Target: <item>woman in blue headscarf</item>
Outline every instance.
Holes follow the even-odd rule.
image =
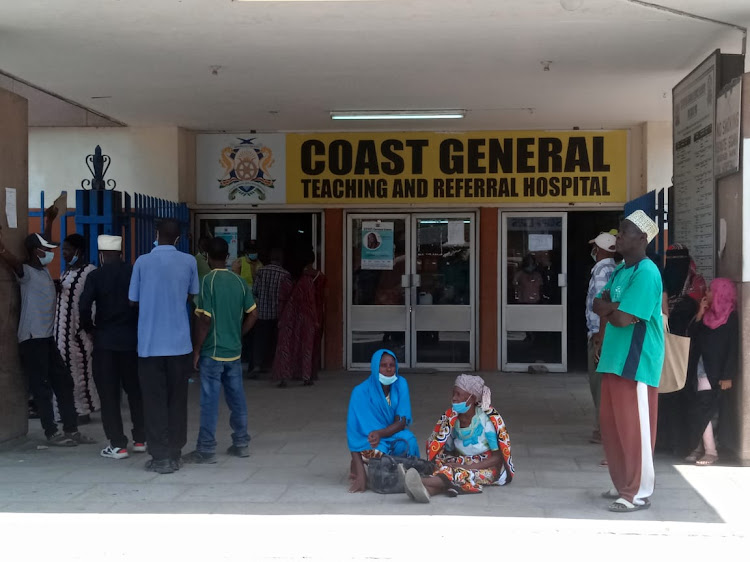
[[[407,381],[398,374],[398,365],[395,355],[389,350],[382,349],[375,352],[371,361],[371,372],[368,379],[356,386],[351,394],[347,422],[347,439],[352,458],[350,478],[352,482],[349,492],[364,492],[366,487],[365,463],[372,458],[378,458],[384,454],[419,456],[419,448],[415,435],[407,428],[412,422],[410,398]]]

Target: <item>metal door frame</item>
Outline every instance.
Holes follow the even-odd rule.
[[[352,251],[352,229],[354,220],[377,220],[384,221],[401,219],[405,220],[405,275],[410,275],[412,246],[411,241],[411,231],[410,224],[412,216],[408,213],[396,213],[385,210],[381,212],[363,212],[347,213],[344,223],[346,231],[344,238],[346,263],[344,268],[345,284],[344,282],[346,315],[345,332],[345,363],[348,370],[370,370],[370,363],[352,363],[352,349],[353,340],[352,335],[352,264],[353,260]],[[411,324],[411,318],[409,312],[411,291],[404,288],[405,340],[405,369],[411,364],[411,346],[410,342]]]
[[[414,360],[414,368],[432,368],[444,370],[474,370],[476,362],[477,323],[476,304],[477,300],[476,269],[478,265],[479,254],[476,250],[477,246],[477,213],[474,211],[445,213],[439,210],[432,212],[417,212],[411,214],[411,221],[412,239],[414,243],[411,259],[411,273],[416,275],[416,266],[417,254],[416,250],[417,234],[417,223],[419,219],[467,219],[471,220],[470,239],[470,249],[472,261],[470,269],[470,330],[470,356],[469,363],[420,363]],[[416,319],[418,298],[416,285],[412,282],[410,287],[412,307],[411,314],[411,326],[415,325]],[[410,344],[412,352],[416,353],[417,345],[417,330],[412,328],[410,336]]]
[[[498,361],[503,371],[514,372],[526,372],[530,366],[537,366],[541,364],[533,363],[507,363],[507,342],[506,307],[511,306],[521,306],[506,304],[508,292],[507,265],[507,223],[509,218],[556,217],[562,218],[561,267],[561,273],[565,280],[565,285],[561,287],[562,325],[561,335],[562,339],[561,364],[542,364],[551,372],[567,372],[568,355],[567,344],[567,298],[568,294],[567,279],[567,233],[568,211],[541,212],[527,211],[506,211],[499,209],[500,218],[499,225],[498,278],[502,280],[498,285],[498,310],[500,345],[498,346],[499,354]],[[545,307],[550,305],[522,305],[529,307]]]

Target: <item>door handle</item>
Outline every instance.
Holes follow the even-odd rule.
[[[411,287],[410,280],[410,276],[407,274],[405,274],[401,276],[401,287],[404,288],[409,288]]]
[[[558,287],[567,287],[567,274],[565,273],[562,273],[558,274]]]
[[[416,288],[421,286],[421,275],[419,274],[412,274],[412,286]]]

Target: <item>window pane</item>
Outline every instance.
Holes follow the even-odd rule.
[[[432,331],[417,331],[417,361],[421,363],[470,363],[470,332]]]
[[[507,332],[507,362],[526,364],[542,363],[557,364],[562,363],[562,334],[558,332],[532,332]]]
[[[352,239],[353,243],[352,254],[352,305],[405,305],[404,290],[401,285],[401,280],[406,270],[405,241],[405,219],[384,219],[384,223],[393,223],[394,231],[393,247],[394,245],[393,268],[388,270],[362,268],[362,254],[363,222],[374,222],[376,219],[354,219],[352,225]]]
[[[506,272],[508,284],[507,304],[561,304],[561,290],[558,283],[558,274],[562,272],[562,217],[512,217],[508,219],[506,240],[507,248]]]
[[[462,218],[450,219],[419,219],[417,223],[417,244],[416,273],[420,275],[421,280],[418,295],[418,304],[427,305],[459,305],[470,304],[471,232],[471,220]]]
[[[370,363],[373,353],[380,349],[388,349],[394,353],[400,364],[405,363],[405,332],[372,332],[356,331],[352,333],[352,363]]]

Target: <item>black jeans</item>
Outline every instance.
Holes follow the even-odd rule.
[[[22,368],[29,382],[29,387],[35,403],[45,435],[49,437],[57,433],[58,428],[54,418],[52,398],[54,394],[57,399],[59,410],[65,432],[76,432],[78,423],[73,394],[74,385],[71,375],[60,354],[53,338],[40,338],[24,341],[19,344],[19,352]]]
[[[187,408],[188,380],[191,371],[190,354],[181,356],[171,356],[139,358],[138,365],[138,372],[143,398],[145,419],[146,437],[149,452],[155,461],[181,458],[182,449],[187,441]]]
[[[253,329],[254,351],[253,355],[254,367],[261,369],[270,368],[273,362],[276,350],[278,333],[278,323],[276,319],[258,319]]]
[[[124,433],[121,411],[121,389],[125,390],[128,400],[132,425],[132,438],[135,443],[142,443],[146,441],[143,402],[138,374],[138,360],[136,351],[120,351],[101,349],[96,348],[93,355],[93,373],[94,379],[101,403],[101,413],[102,423],[107,437],[113,447],[126,448],[128,440]]]

